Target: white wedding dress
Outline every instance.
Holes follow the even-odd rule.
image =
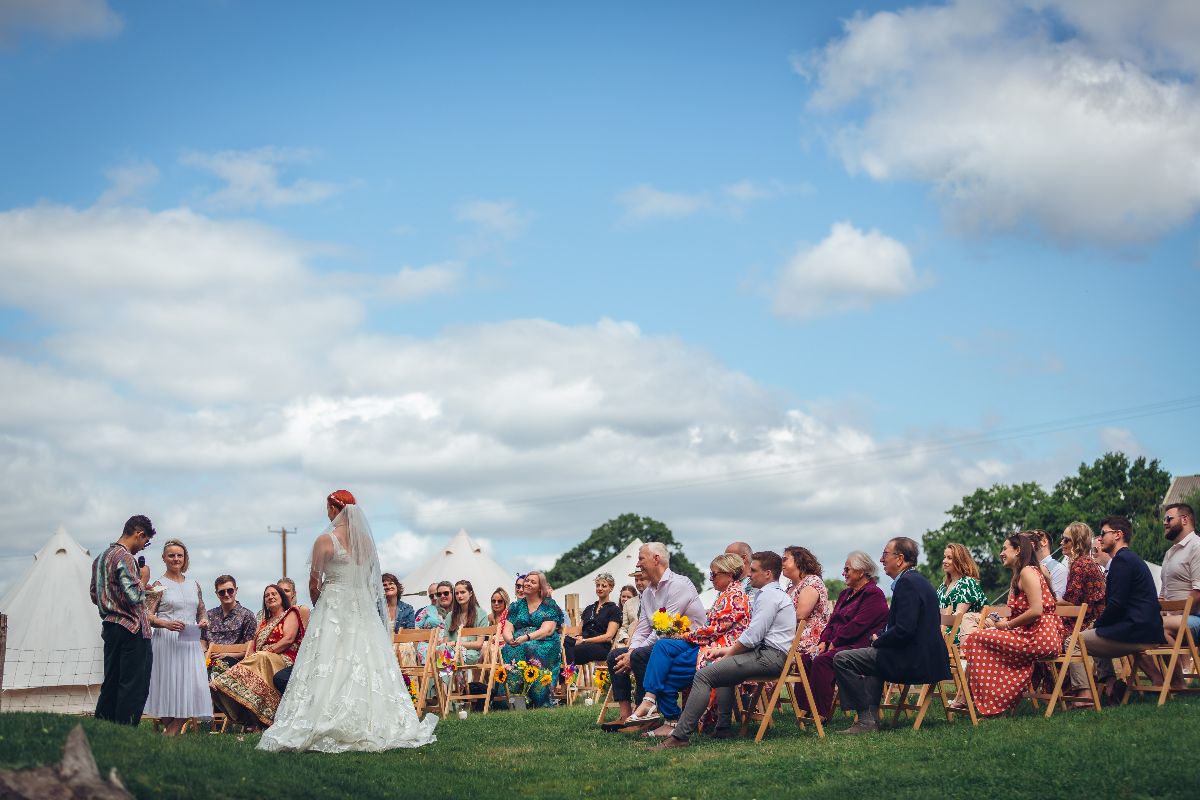
[[[272,726],[263,735],[257,749],[272,751],[370,752],[417,747],[437,741],[433,733],[439,717],[431,714],[419,721],[394,653],[390,635],[378,612],[382,591],[377,558],[366,520],[356,505],[350,504],[335,518],[333,527],[347,523],[350,530],[350,549],[344,548],[332,532],[323,533],[332,540],[331,556],[322,564],[313,563],[314,572],[323,573],[324,583]]]

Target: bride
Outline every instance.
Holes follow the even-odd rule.
[[[257,749],[272,751],[380,751],[403,747],[416,747],[436,741],[433,730],[439,719],[432,714],[419,721],[394,654],[386,624],[387,612],[377,554],[369,524],[350,491],[338,490],[327,497],[327,511],[332,524],[314,543],[309,588],[314,608],[305,640],[295,660],[293,672],[272,725],[263,735]]]

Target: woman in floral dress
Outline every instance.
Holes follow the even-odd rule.
[[[785,548],[782,560],[782,575],[792,581],[786,591],[796,607],[797,624],[806,623],[801,635],[800,653],[813,657],[817,654],[821,635],[829,620],[832,610],[827,588],[823,580],[821,564],[812,552],[802,546],[790,546]]]
[[[970,553],[964,545],[951,542],[944,550],[942,566],[944,573],[944,582],[937,587],[937,594],[940,608],[953,614],[966,613],[977,615],[987,603],[987,599],[978,580],[979,574],[978,568]],[[959,644],[959,638],[977,630],[977,622],[973,619],[964,632],[955,635],[955,643]]]
[[[526,694],[531,707],[549,706],[552,687],[559,680],[561,669],[561,628],[565,618],[561,609],[550,595],[550,587],[542,571],[532,571],[525,577],[524,596],[511,605],[501,633],[505,644],[502,648],[502,661],[513,666],[519,661],[537,662],[543,670],[551,673],[553,679],[547,684],[539,683],[522,691],[523,678],[519,669],[508,669],[508,690],[511,695]]]
[[[1062,649],[1063,627],[1061,619],[1055,614],[1056,604],[1055,597],[1039,567],[1034,548],[1034,538],[1029,532],[1022,532],[1008,536],[1000,551],[1001,562],[1012,571],[1009,600],[1010,614],[1008,619],[982,619],[980,630],[967,636],[962,647],[963,656],[969,663],[968,677],[970,692],[979,713],[984,716],[999,715],[1017,704],[1029,683],[1036,661],[1058,655]]]

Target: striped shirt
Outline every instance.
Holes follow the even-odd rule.
[[[121,544],[113,543],[93,562],[90,592],[92,601],[98,608],[102,621],[118,624],[135,634],[140,631],[145,638],[151,638],[151,629],[143,604],[145,593],[140,583],[138,567],[131,553]]]

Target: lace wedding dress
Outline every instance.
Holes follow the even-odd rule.
[[[348,525],[350,548],[344,547],[332,531],[325,533],[331,547],[320,548],[329,555],[319,565],[315,547],[313,569],[325,580],[273,724],[263,735],[257,749],[272,751],[368,752],[417,747],[437,741],[433,731],[439,719],[432,714],[419,721],[395,657],[390,635],[378,612],[382,589],[377,558],[366,520],[356,505],[349,505],[334,519],[332,527]]]

